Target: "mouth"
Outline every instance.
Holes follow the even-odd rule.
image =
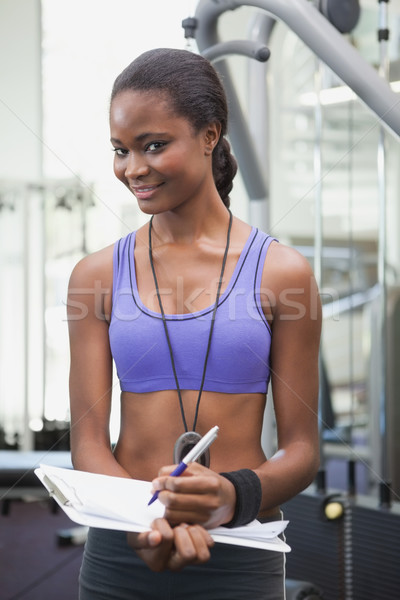
[[[151,198],[155,193],[164,183],[159,183],[161,184],[156,184],[136,186],[130,186],[131,190],[137,199],[145,200]]]

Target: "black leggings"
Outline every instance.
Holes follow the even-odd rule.
[[[182,571],[153,573],[127,544],[125,532],[91,528],[88,534],[80,576],[80,600],[250,600],[284,600],[285,596],[284,586],[285,556],[282,552],[267,551],[224,544],[216,544],[211,550],[211,559],[205,564],[185,567]]]

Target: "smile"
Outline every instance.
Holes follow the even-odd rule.
[[[145,186],[142,186],[138,187],[132,186],[131,189],[135,196],[139,199],[147,199],[151,197],[162,184],[163,183],[159,184]]]

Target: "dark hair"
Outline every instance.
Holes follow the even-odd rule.
[[[233,179],[237,171],[237,163],[230,150],[230,146],[225,137],[227,130],[228,110],[226,96],[220,78],[210,62],[201,56],[186,50],[159,48],[143,53],[124,69],[114,82],[111,97],[111,101],[121,92],[126,90],[145,91],[156,90],[163,94],[167,94],[172,102],[173,109],[176,114],[185,118],[190,122],[195,132],[199,131],[208,124],[218,122],[222,128],[220,138],[213,152],[212,162],[214,179],[217,189],[224,204],[228,207],[230,203],[229,194],[233,186]]]

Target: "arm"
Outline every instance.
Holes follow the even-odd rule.
[[[268,509],[288,500],[308,486],[315,477],[319,463],[318,414],[318,361],[321,325],[321,309],[318,289],[311,269],[307,261],[293,249],[273,243],[269,251],[271,253],[267,262],[271,267],[265,270],[264,287],[273,291],[266,305],[272,308],[271,382],[277,426],[278,442],[278,450],[272,458],[255,470],[261,481],[262,487],[262,509]]]
[[[112,375],[112,361],[108,336],[108,323],[106,319],[105,299],[110,296],[112,281],[112,252],[107,248],[99,252],[84,258],[77,264],[72,273],[69,285],[67,309],[71,356],[70,371],[71,451],[74,468],[87,471],[123,477],[129,477],[128,473],[117,463],[111,451],[109,424],[111,405]]]

